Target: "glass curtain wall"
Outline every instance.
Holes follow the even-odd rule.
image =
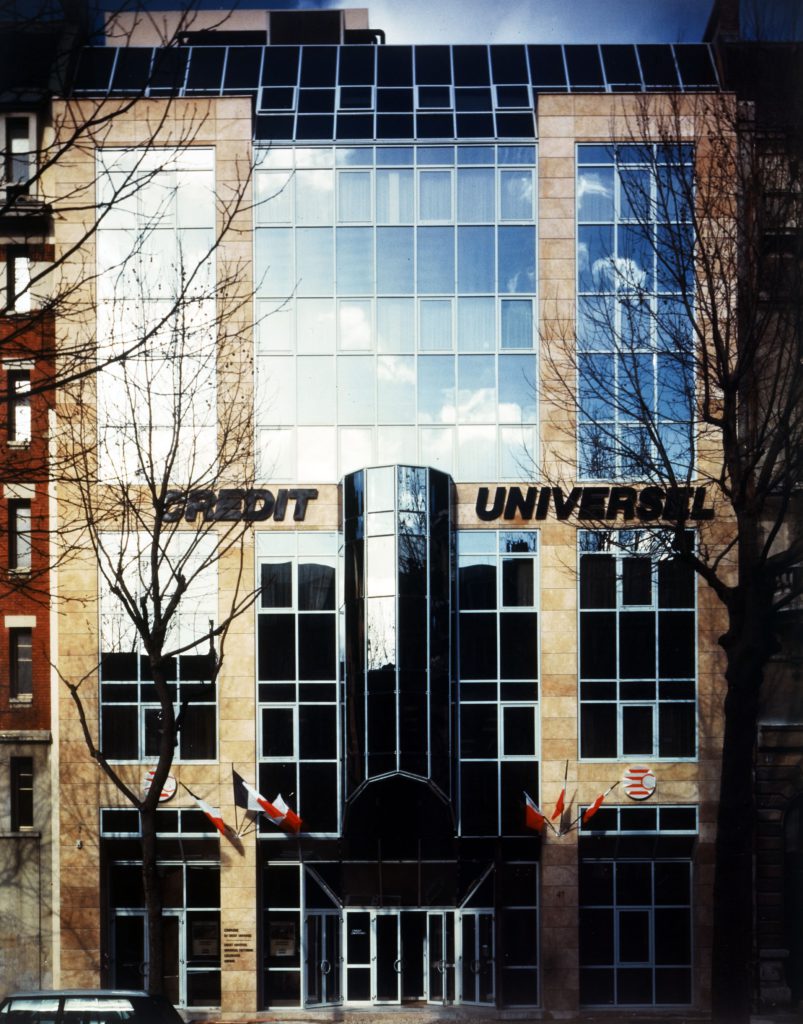
[[[362,466],[393,462],[424,463],[450,473],[456,480],[513,479],[532,466],[537,418],[535,335],[536,247],[535,150],[533,146],[445,146],[275,149],[263,154],[255,174],[256,214],[257,423],[262,474],[278,480],[334,481]]]
[[[693,294],[694,243],[690,212],[693,195],[693,149],[689,146],[586,145],[577,147],[577,323],[580,474],[586,478],[647,478],[687,480],[693,467],[694,342],[690,317]]]

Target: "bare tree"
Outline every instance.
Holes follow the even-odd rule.
[[[800,229],[803,206],[800,118],[789,114],[790,132],[765,127],[753,107],[718,93],[649,100],[623,116],[628,128],[611,147],[591,147],[578,158],[578,292],[576,325],[565,325],[545,342],[544,387],[554,400],[575,410],[581,476],[651,488],[652,506],[638,508],[639,493],[632,487],[618,487],[619,512],[655,521],[665,511],[653,541],[694,570],[723,603],[728,627],[719,638],[726,665],[723,682],[724,732],[717,825],[712,978],[714,1020],[735,1024],[749,1019],[752,954],[753,753],[762,680],[767,662],[776,650],[784,612],[802,594],[803,532],[800,528],[800,483],[803,470],[803,386]],[[697,487],[705,486],[717,513],[713,521],[690,501]],[[788,92],[793,107],[802,90]]]
[[[234,620],[253,604],[256,595],[244,544],[252,523],[271,512],[271,493],[250,488],[253,465],[251,319],[248,263],[226,259],[226,238],[214,224],[232,224],[247,186],[223,212],[215,194],[213,150],[181,147],[143,155],[123,149],[105,151],[99,185],[134,166],[148,181],[136,184],[137,210],[112,209],[108,227],[98,230],[98,368],[93,375],[82,373],[60,387],[60,536],[71,558],[84,558],[100,575],[99,609],[91,596],[87,607],[100,618],[100,662],[80,678],[61,677],[73,700],[86,749],[124,799],[139,812],[151,992],[162,987],[162,897],[157,854],[157,805],[175,758],[216,759],[216,691],[227,635]],[[130,705],[103,699],[118,681],[140,686]],[[152,764],[152,784],[145,793],[132,780],[132,762]],[[102,694],[96,720],[98,684]]]
[[[161,24],[136,0],[122,5],[108,27],[109,47],[83,49],[99,26],[100,12],[73,0],[44,0],[30,5],[0,2],[2,37],[0,138],[0,356],[5,367],[11,367],[0,387],[0,413],[15,444],[4,448],[0,468],[4,480],[42,483],[62,476],[56,453],[46,442],[49,432],[48,416],[56,390],[98,370],[92,330],[97,273],[95,247],[98,231],[138,204],[142,191],[160,170],[153,151],[163,145],[168,124],[174,149],[187,149],[197,144],[207,118],[198,110],[183,113],[177,129],[173,99],[189,52],[175,44],[198,23],[198,5],[191,0],[177,8],[169,23]],[[34,502],[30,539],[34,554],[25,576],[4,577],[0,588],[46,604],[49,599],[49,574],[53,567],[53,548],[45,507]],[[151,89],[157,89],[161,101],[150,110],[138,143],[138,157],[112,176],[93,157],[105,145],[117,122],[131,118]],[[106,359],[121,360],[145,347],[174,313],[166,303],[145,329],[132,333],[127,344],[106,353]],[[161,44],[152,64],[141,62],[151,51],[131,49],[144,22]],[[115,60],[137,66],[129,87],[110,92],[111,69]],[[14,419],[23,404],[34,417],[24,438],[14,434]],[[227,16],[204,15],[203,28],[219,27]],[[72,176],[69,169],[86,156],[81,175]]]

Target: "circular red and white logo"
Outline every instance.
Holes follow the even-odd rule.
[[[634,765],[626,769],[623,778],[624,790],[628,797],[635,800],[643,800],[649,798],[656,789],[656,778],[649,766],[639,765]]]
[[[177,787],[176,779],[172,776],[168,775],[165,780],[164,784],[159,796],[159,802],[165,802],[171,799],[175,794]],[[142,783],[142,788],[143,796],[149,792],[155,774],[154,770],[150,770],[145,773]]]

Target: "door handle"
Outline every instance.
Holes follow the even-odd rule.
[[[394,962],[393,967],[394,965],[394,970],[397,974],[401,973],[402,962],[402,958],[397,958]]]
[[[331,971],[331,964],[328,960],[324,960],[320,961],[320,970],[323,975],[328,975]]]

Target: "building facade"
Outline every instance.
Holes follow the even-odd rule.
[[[0,657],[4,666],[0,700],[0,907],[3,927],[0,937],[0,985],[37,987],[53,983],[53,929],[51,795],[51,588],[49,422],[55,339],[53,318],[46,309],[41,280],[53,258],[52,218],[36,184],[37,154],[47,112],[47,90],[38,71],[19,80],[15,91],[4,81],[0,89],[0,137],[3,141],[0,181],[0,379],[4,413],[0,433],[0,461],[2,480],[2,557]],[[21,57],[38,47],[46,52],[53,43],[52,36],[20,33],[14,40]]]
[[[635,206],[700,161],[697,97],[718,95],[718,78],[708,46],[377,46],[359,13],[347,12],[328,28],[313,18],[195,32],[168,49],[128,28],[125,44],[84,50],[69,97],[54,101],[54,134],[103,113],[94,144],[65,151],[54,195],[81,188],[94,198],[67,215],[57,247],[96,224],[85,250],[97,273],[85,283],[101,354],[149,343],[99,374],[83,413],[64,396],[62,416],[89,415],[97,431],[96,502],[172,463],[167,514],[191,584],[178,613],[170,683],[183,718],[159,830],[166,991],[191,1014],[445,1004],[572,1014],[582,1007],[707,1008],[709,993],[711,875],[720,747],[721,612],[714,597],[659,542],[680,524],[710,545],[728,534],[712,495],[695,476],[687,366],[668,360],[655,326],[679,307],[678,265],[690,261],[683,204]],[[89,759],[73,699],[59,693],[60,982],[138,987],[148,972],[138,815]],[[159,750],[160,720],[147,659],[89,540],[80,541],[60,571],[59,673],[82,682],[87,723],[103,755],[136,791]],[[147,523],[114,519],[113,499],[102,549],[129,563],[145,608]],[[297,835],[236,806],[233,771],[274,803],[281,794],[303,820]],[[231,624],[217,675],[199,641],[226,615],[238,586],[255,598]],[[661,488],[634,474],[632,451],[669,454],[679,485]],[[660,429],[642,439],[622,397],[633,386]],[[650,311],[639,335],[637,373],[612,340],[636,332],[637,303]],[[251,523],[240,544],[211,553],[204,545],[241,522]],[[246,443],[221,429],[232,410],[245,409]],[[616,400],[587,399],[585,381],[607,378]],[[671,109],[685,129],[670,147],[658,127]],[[220,835],[194,798],[219,808],[230,832]],[[64,518],[86,507],[65,483]],[[553,821],[532,828],[527,798]]]

